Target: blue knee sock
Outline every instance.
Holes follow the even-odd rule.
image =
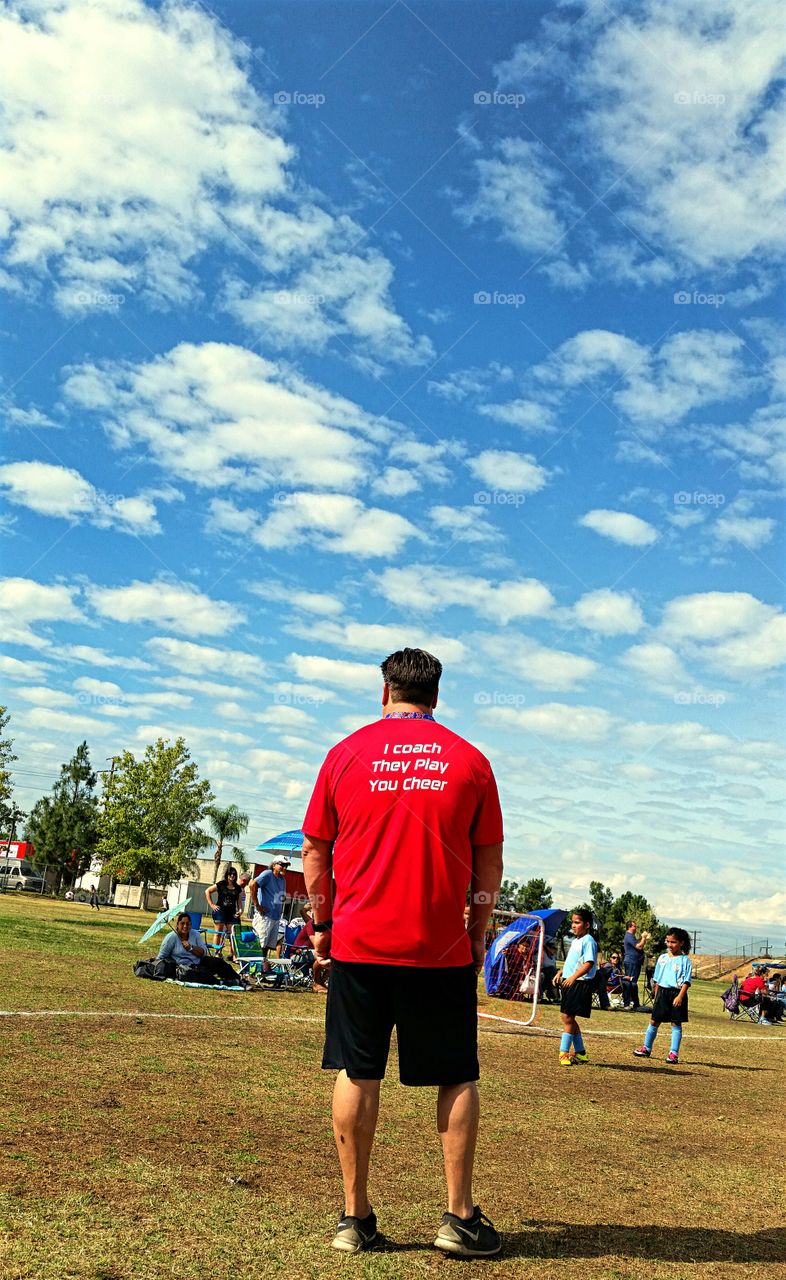
[[[658,1027],[651,1023],[647,1028],[644,1038],[644,1046],[649,1050],[651,1050],[658,1032]]]
[[[585,1053],[585,1047],[582,1035],[580,1031],[579,1031],[573,1035],[573,1041],[576,1052],[581,1053]]]
[[[563,1031],[560,1044],[560,1052],[563,1053],[570,1052],[573,1042],[573,1038],[571,1034]]]
[[[673,1025],[671,1031],[671,1040],[670,1051],[673,1053],[678,1054],[682,1038],[682,1028],[678,1025]]]

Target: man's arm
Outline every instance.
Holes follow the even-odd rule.
[[[258,899],[258,890],[257,879],[255,878],[251,880],[249,886],[250,896],[255,909],[260,914],[264,914]]]
[[[502,851],[504,845],[500,842],[495,844],[474,846],[472,850],[472,873],[470,887],[469,921],[467,927],[475,967],[479,970],[483,963],[485,952],[484,940],[486,927],[493,908],[502,879],[503,867]]]
[[[332,878],[332,842],[304,835],[302,852],[304,877],[307,892],[313,908],[313,920],[315,925],[330,920],[332,916],[333,893]],[[330,952],[331,930],[325,932],[315,933],[312,940],[316,957],[320,959],[327,959]]]

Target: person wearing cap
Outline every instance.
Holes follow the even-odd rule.
[[[286,895],[285,871],[291,862],[283,855],[278,855],[273,858],[270,868],[264,870],[255,878],[250,881],[249,887],[251,900],[254,910],[252,925],[262,948],[267,951],[276,949],[278,943],[279,925],[283,912]]]

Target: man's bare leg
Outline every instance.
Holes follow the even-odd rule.
[[[333,1096],[333,1130],[343,1177],[345,1200],[344,1208],[347,1215],[362,1218],[367,1217],[371,1209],[368,1197],[368,1178],[369,1164],[379,1110],[380,1080],[350,1079],[343,1069],[337,1076]]]
[[[442,1142],[448,1198],[448,1212],[462,1218],[468,1218],[473,1214],[472,1178],[479,1119],[479,1099],[477,1085],[475,1081],[451,1086],[440,1086],[437,1107],[437,1126]]]

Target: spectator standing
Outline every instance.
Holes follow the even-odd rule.
[[[499,1253],[501,1238],[472,1198],[472,1176],[479,1115],[477,1040],[477,973],[484,959],[484,935],[502,875],[502,820],[492,767],[477,749],[434,719],[442,664],[423,650],[403,649],[383,661],[382,719],[363,727],[333,748],[323,764],[303,823],[305,883],[314,907],[316,959],[332,957],[322,1069],[338,1071],[333,1098],[333,1127],[344,1183],[344,1208],[332,1247],[353,1254],[377,1241],[377,1221],[368,1197],[369,1164],[392,1030],[397,1028],[400,1080],[407,1086],[437,1086],[437,1127],[442,1141],[448,1206],[434,1243],[447,1253],[480,1257]],[[469,923],[463,925],[467,886],[471,887]]]
[[[291,861],[283,855],[276,855],[271,862],[270,868],[262,871],[256,878],[250,881],[250,893],[254,911],[252,926],[264,951],[277,950],[279,935],[279,925],[283,912],[286,895],[286,885],[285,872]]]
[[[100,911],[97,887],[94,883],[90,890],[89,897],[89,902],[91,909],[95,908],[97,912]]]
[[[626,1009],[636,1011],[640,1008],[638,988],[638,982],[644,960],[644,949],[651,935],[644,930],[639,940],[637,933],[637,923],[634,919],[626,924],[626,931],[623,941],[623,969],[626,980],[623,984],[623,1002]]]
[[[240,918],[241,909],[240,900],[242,891],[238,881],[238,871],[230,864],[226,869],[223,877],[207,889],[206,898],[211,908],[216,930],[216,946],[220,953],[225,937],[229,941],[231,954],[233,950],[232,929]]]

